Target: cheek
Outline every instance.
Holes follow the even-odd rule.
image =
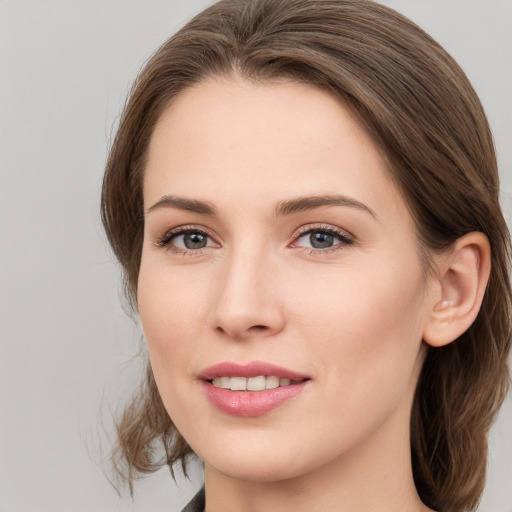
[[[207,308],[209,293],[208,284],[212,281],[207,269],[203,266],[194,267],[193,272],[185,266],[170,266],[165,254],[159,253],[155,254],[148,250],[143,255],[140,268],[137,294],[139,314],[146,334],[152,333],[156,334],[167,331],[167,334],[176,333],[180,330],[188,331],[198,326],[200,317]]]
[[[417,321],[422,316],[424,288],[420,266],[414,260],[408,263],[389,257],[389,261],[381,258],[377,263],[373,261],[350,266],[326,269],[321,273],[303,278],[299,281],[295,280],[296,286],[288,285],[288,295],[294,298],[294,309],[298,317],[308,321],[313,329],[333,329],[341,335],[349,334],[358,338],[366,338],[372,331],[379,330],[382,334],[403,328],[407,332],[418,325]],[[295,282],[290,279],[288,283]]]
[[[197,284],[179,280],[179,272],[170,273],[164,268],[142,263],[138,286],[138,307],[153,375],[167,412],[179,429],[184,424],[183,431],[189,432],[188,422],[197,423],[201,421],[200,409],[189,406],[190,386],[194,384],[193,374],[190,370],[191,365],[198,354],[197,340],[201,338],[200,329],[204,329],[205,322],[200,320],[199,308],[204,307],[205,302],[198,293]]]
[[[379,264],[365,265],[343,269],[321,279],[322,286],[315,287],[306,293],[300,289],[295,290],[296,304],[296,320],[308,340],[314,340],[316,353],[323,353],[321,373],[342,381],[347,381],[348,385],[366,387],[370,394],[373,386],[398,384],[398,380],[404,383],[408,382],[407,375],[413,372],[421,343],[425,313],[424,285],[420,268],[414,260],[407,266],[382,259]]]
[[[189,341],[197,337],[199,328],[204,328],[205,321],[200,320],[201,316],[200,309],[205,307],[204,296],[198,294],[198,284],[189,280],[180,280],[180,272],[171,272],[149,259],[142,261],[139,277],[138,288],[138,309],[154,374],[158,385],[165,384],[159,377],[167,375],[164,380],[170,380],[174,374],[173,368],[181,366],[186,356],[194,351],[194,344]]]

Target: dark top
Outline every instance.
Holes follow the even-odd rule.
[[[190,502],[186,506],[181,512],[204,512],[205,506],[205,491],[204,487],[198,491],[198,492]]]
[[[183,508],[181,512],[204,512],[205,506],[205,492],[204,487],[198,491],[198,492],[190,502]]]

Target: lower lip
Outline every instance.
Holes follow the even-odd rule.
[[[202,381],[203,389],[208,399],[216,408],[225,413],[238,416],[250,417],[261,416],[277,408],[293,398],[297,397],[305,388],[309,381],[305,381],[292,385],[258,391],[234,391],[214,386],[210,381]]]

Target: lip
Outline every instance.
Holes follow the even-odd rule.
[[[302,374],[289,369],[266,362],[258,361],[253,361],[247,364],[240,364],[232,362],[223,362],[204,369],[198,377],[202,380],[211,380],[217,377],[227,376],[228,377],[255,377],[263,375],[266,376],[276,376],[280,378],[287,378],[291,380],[298,381],[309,379],[308,375]]]
[[[270,363],[254,361],[244,365],[231,362],[224,362],[204,369],[199,376],[203,390],[210,403],[222,412],[232,415],[246,417],[252,417],[261,416],[283,405],[296,397],[310,385],[310,378],[306,375]],[[276,376],[280,378],[286,378],[296,382],[288,386],[258,391],[234,391],[214,386],[211,381],[216,377],[226,376],[231,377],[254,377],[261,376]]]

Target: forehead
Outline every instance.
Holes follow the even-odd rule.
[[[384,189],[389,200],[403,212],[404,204],[398,191],[389,178],[384,156],[362,127],[351,110],[332,95],[316,87],[289,81],[255,84],[238,77],[226,78],[216,77],[185,90],[160,117],[151,139],[144,179],[144,197],[146,206],[166,194],[205,196],[198,199],[244,201],[249,206],[255,199],[260,205],[291,196],[336,193],[348,195],[377,206],[382,201]]]

